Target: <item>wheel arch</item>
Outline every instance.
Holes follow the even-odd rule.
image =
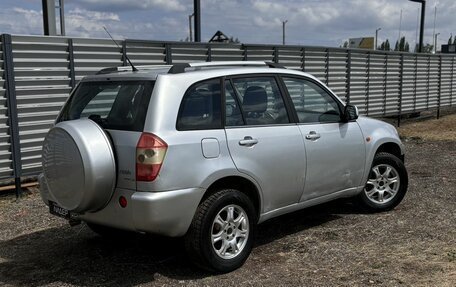
[[[260,190],[256,183],[251,180],[241,176],[237,175],[230,176],[226,176],[218,179],[211,184],[210,184],[202,198],[200,202],[202,202],[211,195],[221,189],[226,188],[230,188],[238,190],[243,193],[251,199],[256,211],[257,216],[256,220],[258,220],[262,210],[262,198]]]
[[[404,154],[399,144],[398,144],[394,142],[387,142],[380,144],[375,153],[376,154],[383,152],[389,153],[397,157],[403,161],[404,163]]]

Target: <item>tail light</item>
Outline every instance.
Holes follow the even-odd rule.
[[[166,153],[168,145],[161,139],[155,135],[150,133],[142,133],[137,145],[136,150],[136,181],[151,181],[155,180],[158,175]]]

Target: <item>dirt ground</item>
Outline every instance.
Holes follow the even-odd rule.
[[[376,214],[363,214],[347,200],[341,200],[280,217],[261,224],[251,256],[243,267],[231,273],[222,275],[211,275],[192,266],[185,256],[180,240],[146,236],[136,236],[122,240],[106,240],[94,234],[84,225],[69,227],[63,220],[50,216],[36,191],[29,192],[17,203],[12,196],[0,197],[0,285],[5,286],[456,286],[456,145],[456,141],[431,140],[427,137],[435,128],[434,121],[428,121],[415,128],[412,123],[404,124],[401,130],[407,150],[406,162],[410,179],[409,192],[401,205],[391,212]],[[456,127],[455,116],[450,128]],[[420,134],[409,132],[418,129]]]

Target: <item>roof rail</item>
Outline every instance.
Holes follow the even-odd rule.
[[[188,63],[184,63],[174,64],[170,69],[168,73],[173,74],[184,73],[186,68],[192,68],[215,67],[226,67],[235,66],[246,67],[248,66],[253,67],[257,67],[266,66],[272,68],[281,68],[286,69],[283,65],[276,63],[269,62],[253,61],[221,61],[217,62],[208,62]]]
[[[285,67],[281,64],[271,62],[251,61],[220,61],[218,62],[209,62],[187,63],[179,63],[172,65],[150,65],[134,66],[139,70],[148,70],[170,68],[167,74],[175,74],[184,73],[187,68],[193,68],[216,67],[262,67],[266,66],[272,68],[281,68],[285,69]],[[117,67],[110,67],[102,69],[96,73],[97,75],[102,74],[107,74],[117,72],[132,71],[132,66],[119,66]]]

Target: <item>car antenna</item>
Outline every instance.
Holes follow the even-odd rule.
[[[135,71],[139,71],[138,70],[133,64],[126,54],[125,52],[125,55],[124,55],[126,59],[131,66],[132,67],[132,71],[137,72]],[[109,36],[119,49],[121,48],[111,35],[105,26],[103,26],[103,28],[107,33]]]

